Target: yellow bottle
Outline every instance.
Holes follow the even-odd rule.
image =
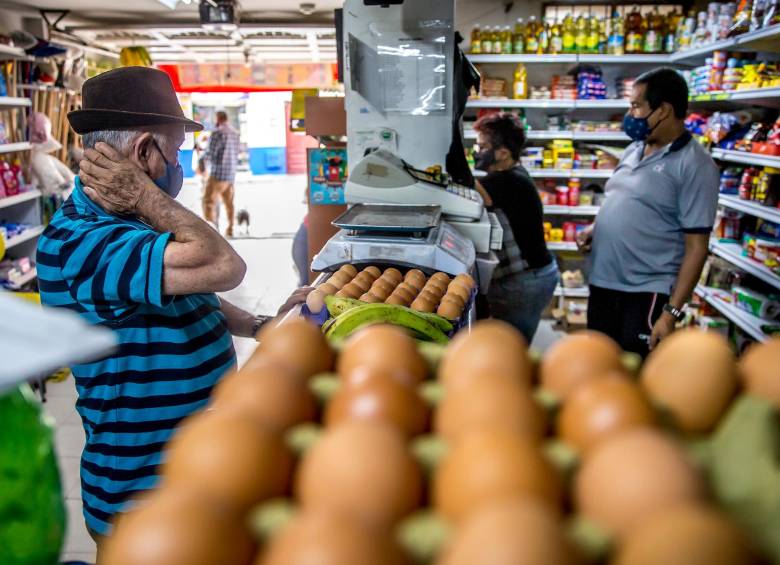
[[[575,53],[575,44],[576,28],[573,17],[569,14],[566,14],[563,23],[563,32],[562,36],[563,50],[564,53]]]
[[[520,54],[525,53],[525,25],[523,22],[523,18],[518,18],[517,23],[516,21],[513,37],[513,52],[516,54]]]
[[[503,30],[501,35],[502,39],[502,54],[513,54],[513,34],[511,30],[510,26],[505,26]]]
[[[583,53],[587,52],[588,34],[588,23],[584,16],[580,15],[577,19],[576,24],[575,47],[575,51],[578,53]]]
[[[527,70],[523,64],[519,64],[516,69],[514,74],[513,89],[513,99],[524,99],[528,98],[528,83]]]
[[[589,31],[587,41],[587,53],[598,53],[599,37],[599,20],[595,16],[591,16],[588,23],[589,25]]]
[[[492,39],[493,53],[496,54],[502,54],[503,48],[502,36],[500,27],[496,26],[493,31]]]
[[[489,26],[482,31],[481,36],[481,52],[484,54],[493,54],[493,46],[492,31]]]
[[[598,54],[607,54],[608,44],[607,20],[601,17],[598,24],[599,32],[599,39],[597,49]]]
[[[526,27],[526,37],[525,48],[527,53],[537,53],[539,46],[539,26],[535,15],[531,15],[527,26]]]
[[[477,23],[473,29],[471,35],[471,39],[470,52],[473,54],[482,54],[482,34],[480,28],[480,24]]]
[[[550,47],[549,52],[552,54],[559,54],[563,53],[564,49],[563,44],[563,37],[560,23],[556,20],[552,24],[550,32]]]

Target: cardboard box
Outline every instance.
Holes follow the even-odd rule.
[[[346,135],[347,131],[346,123],[345,100],[343,97],[306,97],[305,102],[306,114],[305,121],[306,133],[314,137],[325,136],[341,136]]]

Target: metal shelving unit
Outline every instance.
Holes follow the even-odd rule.
[[[9,238],[6,242],[6,250],[9,250],[15,247],[38,237],[44,231],[45,227],[41,225],[39,226],[35,226],[28,229],[16,236]]]
[[[667,54],[631,54],[619,55],[597,54],[470,54],[466,55],[472,63],[479,64],[547,64],[545,65],[586,63],[593,64],[667,64],[671,57]]]
[[[29,107],[33,104],[29,98],[18,97],[4,96],[0,96],[0,108],[16,108]]]
[[[600,206],[571,206],[549,205],[544,205],[544,211],[546,215],[557,215],[581,217],[584,216],[596,216],[600,210]]]
[[[589,298],[589,287],[571,288],[566,288],[558,285],[554,292],[554,296],[558,297],[571,298]]]
[[[37,268],[33,267],[29,272],[25,274],[14,284],[7,287],[11,290],[19,290],[26,284],[36,279],[37,277]]]
[[[753,216],[761,218],[776,223],[780,223],[780,208],[774,208],[762,205],[756,202],[741,199],[737,196],[723,195],[719,195],[719,204],[728,208],[744,212]]]
[[[12,143],[0,144],[0,154],[3,154],[19,152],[28,151],[32,149],[32,144],[28,142],[21,142],[17,143]]]
[[[748,334],[754,339],[761,342],[767,341],[770,337],[763,329],[764,326],[773,325],[778,325],[774,322],[757,317],[739,308],[733,304],[731,294],[724,290],[698,285],[694,293],[700,297],[717,310],[726,318]]]
[[[531,108],[542,109],[553,109],[566,110],[589,109],[620,110],[629,108],[629,101],[625,99],[579,100],[539,99],[472,99],[467,102],[466,108],[517,109],[527,109]]]
[[[531,140],[547,140],[560,139],[578,141],[600,141],[629,142],[630,138],[624,132],[598,132],[576,131],[544,130],[528,130],[526,133],[526,139]],[[464,138],[468,140],[473,140],[477,139],[477,133],[472,129],[469,128],[464,130]]]
[[[548,250],[553,251],[578,251],[578,245],[574,242],[548,242],[547,245]]]
[[[762,264],[742,255],[742,249],[738,244],[713,241],[710,244],[710,250],[716,255],[738,267],[778,289],[780,289],[780,277],[771,270]]]
[[[9,207],[18,204],[39,198],[42,194],[40,190],[35,189],[28,191],[13,196],[2,198],[0,200],[0,209]]]
[[[780,157],[759,154],[741,151],[718,149],[713,149],[712,154],[713,158],[734,163],[737,163],[756,166],[780,168]]]

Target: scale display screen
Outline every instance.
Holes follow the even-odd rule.
[[[447,225],[442,225],[440,231],[439,247],[454,257],[460,260],[465,260],[473,251],[473,245],[470,241],[466,239],[458,232]]]

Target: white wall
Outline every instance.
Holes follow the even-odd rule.
[[[8,8],[0,5],[0,34],[8,34],[12,31],[17,30],[22,28],[22,18],[25,17],[41,17],[40,16],[37,10],[24,8]]]

